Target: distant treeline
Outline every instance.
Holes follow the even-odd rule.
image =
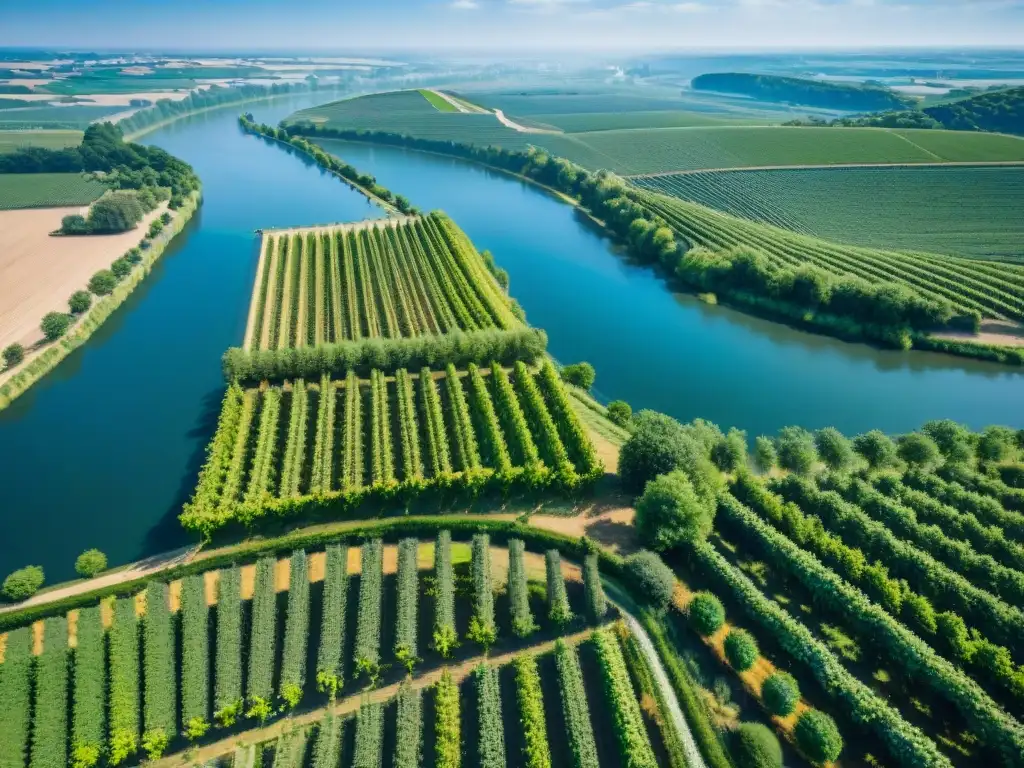
[[[96,172],[102,174],[101,181],[115,189],[141,189],[147,187],[162,187],[172,190],[172,207],[176,207],[191,191],[199,189],[199,180],[190,165],[159,148],[125,142],[120,128],[108,122],[91,125],[85,132],[80,146],[52,149],[28,146],[19,148],[11,154],[0,155],[0,173],[59,173]]]
[[[741,73],[710,73],[697,76],[691,83],[692,89],[744,95],[764,101],[796,104],[820,108],[862,112],[903,109],[913,105],[914,100],[880,86],[855,85],[790,77]]]

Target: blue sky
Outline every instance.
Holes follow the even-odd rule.
[[[876,46],[983,45],[1019,47],[1024,40],[1024,0],[375,0],[45,0],[0,0],[0,46],[52,46],[107,49],[385,51],[391,50],[476,51],[641,51],[702,48],[811,48]]]

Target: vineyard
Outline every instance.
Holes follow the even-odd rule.
[[[575,765],[620,764],[651,765],[665,738],[651,704],[641,707],[624,650],[629,635],[615,624],[585,622],[585,595],[603,594],[598,571],[561,562],[558,551],[526,552],[521,541],[511,540],[522,570],[513,576],[506,548],[492,547],[486,535],[455,544],[444,531],[435,544],[406,538],[396,546],[372,538],[359,547],[342,545],[198,573],[170,583],[153,582],[139,595],[129,594],[44,620],[34,648],[29,626],[3,635],[4,659],[0,666],[1,756],[5,765],[117,765],[224,738],[224,728],[252,728],[297,707],[316,714],[278,739],[254,746],[266,765],[360,766],[373,765],[460,765],[462,755],[477,755],[485,766],[565,764],[571,755]],[[525,644],[512,631],[515,610],[509,600],[511,578],[526,578],[538,636]],[[450,622],[458,656],[450,662],[428,642],[417,645],[416,615],[432,616],[423,627]],[[381,688],[382,695],[360,693],[370,669],[406,681]],[[494,652],[486,663],[473,633],[484,610]],[[225,753],[219,765],[252,766],[253,746],[234,748],[235,762]],[[595,729],[606,727],[605,708],[612,710],[618,739],[595,738]],[[437,589],[451,593],[455,608],[444,620],[435,594]],[[440,664],[454,664],[440,675],[417,676]],[[304,668],[307,656],[318,659],[316,672]],[[127,662],[134,662],[136,675],[125,677]],[[358,604],[345,611],[345,595]]]
[[[509,329],[520,325],[496,280],[464,234],[443,214],[433,213],[425,217],[265,234],[246,336],[247,349],[284,349],[377,338],[407,338],[462,330]]]
[[[1024,266],[930,254],[898,252],[839,245],[769,225],[744,220],[695,204],[657,193],[641,193],[642,204],[651,212],[660,217],[686,242],[716,250],[747,246],[762,252],[773,266],[795,267],[809,263],[835,275],[852,274],[873,283],[899,283],[907,285],[923,296],[947,299],[958,312],[978,311],[983,317],[1024,319]]]
[[[6,131],[0,130],[0,154],[10,153],[22,147],[30,146],[51,149],[61,149],[81,144],[83,135],[82,131],[66,130],[42,131],[32,131],[16,130]]]
[[[690,173],[631,178],[636,186],[700,204],[733,215],[828,240],[866,247],[929,252],[983,258],[1024,259],[1024,221],[1016,213],[1024,203],[1024,167],[976,167],[862,168],[763,170]],[[972,206],[963,205],[963,189],[971,189]]]
[[[577,489],[599,477],[604,471],[552,365],[545,362],[537,372],[519,361],[510,372],[498,365],[482,370],[471,364],[467,372],[425,369],[411,374],[401,368],[392,375],[374,370],[367,381],[352,374],[340,381],[324,377],[318,382],[293,381],[285,386],[246,390],[233,384],[226,394],[220,422],[194,496],[181,518],[184,526],[207,534],[233,521],[251,525],[262,517],[295,514],[304,509],[346,509],[370,499],[410,498],[428,489],[543,488]]]
[[[96,200],[107,190],[107,186],[82,174],[72,173],[34,173],[32,174],[0,174],[0,210],[87,205]]]

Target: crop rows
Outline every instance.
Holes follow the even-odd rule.
[[[380,651],[383,586],[383,545],[379,538],[366,543],[362,546],[358,614],[355,643],[355,661],[357,674],[365,673],[372,679],[376,678],[380,665]]]
[[[415,537],[401,540],[398,547],[396,636],[394,652],[397,659],[411,669],[417,657],[417,620],[419,587],[417,562],[419,542]]]
[[[109,638],[110,680],[109,704],[110,718],[110,738],[109,761],[113,764],[118,764],[137,750],[141,726],[140,694],[141,688],[141,676],[139,666],[139,625],[135,611],[134,598],[117,599],[114,606],[114,621]]]
[[[562,571],[560,553],[555,549],[545,552],[547,594],[549,610],[548,618],[557,625],[563,626],[572,621],[573,617],[566,590],[565,581]]]
[[[504,732],[497,670],[482,663],[474,672],[477,695],[477,707],[479,718],[479,768],[502,768],[506,765]]]
[[[325,557],[324,591],[320,642],[317,659],[317,683],[318,689],[333,696],[344,679],[343,673],[342,658],[345,639],[345,625],[348,585],[347,563],[348,559],[348,548],[340,545],[327,546]]]
[[[276,650],[277,621],[276,590],[276,558],[264,557],[257,562],[252,602],[246,697],[249,708],[246,715],[262,721],[269,716],[271,699],[273,691],[274,662]]]
[[[67,699],[69,664],[69,657],[67,645],[67,620],[64,616],[45,619],[43,638],[44,646],[43,651],[37,661],[35,676],[36,684],[35,707],[32,731],[31,768],[50,768],[66,764],[68,746]]]
[[[297,550],[292,554],[290,562],[290,574],[284,643],[279,689],[279,694],[289,707],[295,708],[301,698],[305,682],[305,670],[309,629],[309,617],[310,605],[309,572],[305,550]]]
[[[585,558],[583,570],[583,579],[586,605],[589,619],[595,622],[603,621],[607,613],[607,601],[600,578],[598,553],[591,553]]]
[[[573,768],[598,768],[598,758],[593,729],[591,722],[583,675],[576,649],[560,641],[556,645],[555,654],[559,679],[562,708],[568,733],[568,740],[573,758]]]
[[[514,663],[516,675],[517,696],[520,718],[523,728],[524,744],[523,765],[527,768],[551,768],[550,748],[548,742],[540,675],[536,658],[528,653],[515,658]]]
[[[344,720],[329,711],[319,724],[312,762],[312,768],[336,768],[340,764],[342,749],[342,738],[344,727]]]
[[[76,646],[74,652],[74,676],[71,752],[75,768],[88,768],[98,762],[105,739],[106,679],[106,657],[104,643],[104,631],[99,607],[90,607],[79,611],[76,627]]]
[[[154,582],[146,589],[146,611],[143,622],[144,696],[144,723],[143,746],[152,758],[162,754],[169,740],[176,735],[177,713],[176,684],[175,622],[170,610],[168,584]]]
[[[359,709],[357,717],[355,739],[355,749],[351,768],[382,768],[382,754],[384,718],[383,707],[380,703],[368,703],[364,702]]]
[[[470,242],[443,213],[433,213],[425,217],[297,234],[266,235],[261,278],[254,289],[251,334],[247,342],[249,348],[279,349],[375,338],[399,338],[492,328],[508,329],[518,324],[507,299]]]
[[[467,635],[470,639],[487,648],[495,642],[497,633],[495,619],[489,535],[485,534],[478,534],[473,537],[472,546],[471,574],[472,578],[473,610]]]
[[[641,711],[633,690],[628,670],[618,639],[609,630],[598,630],[594,636],[607,700],[611,710],[623,765],[633,768],[655,768],[657,764],[643,721]]]
[[[182,723],[187,735],[193,738],[203,735],[209,725],[209,703],[208,699],[209,677],[209,609],[206,599],[204,579],[202,575],[193,575],[183,579],[181,589],[181,675],[182,679],[181,692]]]
[[[4,662],[0,667],[0,765],[24,766],[28,751],[29,739],[32,660],[32,628],[22,627],[7,633],[4,654]]]
[[[424,369],[415,377],[400,368],[392,377],[374,369],[368,381],[350,373],[343,382],[324,378],[316,385],[298,380],[287,386],[245,391],[231,386],[195,495],[181,518],[186,527],[210,533],[236,519],[248,524],[273,513],[291,514],[329,499],[335,509],[346,509],[370,498],[388,499],[400,491],[415,495],[430,486],[476,488],[488,483],[504,490],[515,484],[536,489],[552,486],[569,491],[597,479],[604,471],[551,363],[545,363],[537,373],[518,363],[513,376],[498,365],[484,371],[471,364],[465,376],[449,366],[444,375]],[[316,422],[311,441],[307,436],[306,423],[314,409]]]
[[[525,637],[532,633],[537,627],[534,621],[529,602],[529,595],[525,562],[525,544],[522,540],[513,539],[508,542],[509,565],[508,578],[508,589],[513,633],[519,637]]]
[[[455,623],[455,592],[451,545],[451,534],[447,531],[441,531],[437,537],[435,545],[435,584],[434,588],[435,618],[433,633],[434,648],[444,656],[448,656],[457,643],[458,639]]]
[[[447,669],[435,685],[435,768],[461,768],[461,729],[459,695],[459,689]]]
[[[419,768],[422,759],[423,727],[423,714],[422,691],[405,682],[399,689],[397,705],[396,732],[396,741],[394,761],[394,768]]]
[[[216,617],[216,641],[214,707],[214,716],[220,725],[230,725],[241,711],[243,700],[242,671],[242,619],[240,570],[236,567],[219,571]]]

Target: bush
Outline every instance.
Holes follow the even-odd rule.
[[[817,710],[808,710],[801,715],[795,727],[795,735],[798,747],[813,761],[817,763],[834,762],[842,751],[843,742],[835,723],[828,715]]]
[[[727,435],[721,437],[711,449],[711,459],[718,468],[724,472],[735,472],[746,464],[747,439],[745,432],[732,428]]]
[[[738,768],[782,768],[782,751],[780,743],[774,733],[765,725],[758,723],[742,723],[737,730],[734,739],[734,754]]]
[[[78,574],[86,578],[90,578],[107,569],[107,558],[105,554],[97,549],[90,549],[83,552],[76,560],[75,569]]]
[[[785,427],[780,432],[775,444],[778,456],[778,465],[782,468],[800,475],[807,475],[812,471],[817,457],[817,452],[814,439],[810,432],[800,427]]]
[[[13,343],[3,349],[3,358],[7,368],[11,368],[19,364],[23,361],[25,353],[24,347],[19,343]]]
[[[163,230],[165,224],[158,218],[152,221],[149,227],[148,232],[148,237],[153,238]]]
[[[0,590],[5,597],[13,601],[18,601],[26,599],[36,593],[44,582],[44,573],[41,566],[27,566],[13,572],[6,577]]]
[[[687,610],[690,623],[697,632],[703,636],[711,636],[723,626],[725,619],[725,611],[719,599],[709,592],[699,592],[692,598]]]
[[[751,634],[745,630],[739,629],[732,629],[727,636],[724,643],[725,654],[731,666],[738,671],[742,672],[748,670],[758,658],[759,652],[756,642]]]
[[[132,264],[126,257],[121,257],[113,262],[111,266],[111,273],[119,280],[124,278],[132,271]]]
[[[64,335],[70,326],[72,318],[68,314],[56,312],[49,312],[43,318],[40,327],[48,341],[54,341]]]
[[[91,294],[87,291],[81,290],[73,293],[69,299],[69,308],[73,314],[81,314],[88,310],[92,302]]]
[[[135,227],[143,218],[144,212],[135,192],[131,191],[116,191],[97,200],[89,210],[88,223],[90,230],[95,233],[115,233],[127,231]]]
[[[854,462],[854,452],[850,441],[834,427],[827,427],[816,432],[814,439],[818,455],[823,463],[831,470],[837,472],[844,472],[850,469]]]
[[[636,504],[635,526],[642,542],[656,551],[664,551],[686,543],[692,543],[705,540],[712,529],[715,510],[714,501],[702,498],[696,493],[686,473],[677,470],[650,480]]]
[[[778,456],[773,442],[770,438],[763,436],[758,436],[755,441],[755,447],[753,457],[753,461],[757,470],[763,474],[772,470],[778,464]]]
[[[141,251],[138,247],[134,247],[125,254],[123,258],[127,259],[131,264],[139,264],[142,260],[142,255]]]
[[[614,423],[623,427],[627,426],[632,418],[632,410],[629,404],[621,400],[616,400],[609,403],[607,407],[607,417]]]
[[[978,440],[976,451],[979,459],[985,462],[1000,462],[1008,458],[1014,451],[1015,433],[1007,427],[999,426],[990,426],[985,428]]]
[[[775,672],[764,683],[761,690],[762,700],[770,713],[782,717],[789,715],[794,711],[800,698],[799,688],[795,679],[786,672]]]
[[[899,459],[895,443],[887,436],[879,430],[873,430],[856,437],[853,441],[853,449],[864,458],[871,469],[876,470],[891,467],[897,464]]]
[[[596,376],[596,372],[591,364],[584,362],[574,364],[565,366],[561,369],[561,375],[564,381],[568,383],[589,391],[595,382]]]
[[[88,286],[89,291],[96,295],[103,296],[110,294],[115,288],[118,280],[110,270],[100,270],[91,277]]]
[[[938,465],[941,459],[941,454],[936,442],[926,435],[921,433],[910,433],[899,438],[897,443],[898,447],[897,453],[909,466],[927,469]]]
[[[677,421],[666,415],[643,409],[633,418],[634,430],[620,451],[619,473],[623,486],[627,491],[638,494],[657,476],[677,470],[685,471],[698,496],[711,500],[717,493],[720,480],[717,472],[708,459],[702,445]]]
[[[642,550],[624,559],[625,573],[651,605],[659,609],[665,609],[671,601],[675,587],[675,576],[669,567],[665,565],[658,555],[650,551]]]
[[[76,214],[63,217],[60,231],[64,234],[71,235],[80,235],[89,234],[90,227],[84,216]]]

